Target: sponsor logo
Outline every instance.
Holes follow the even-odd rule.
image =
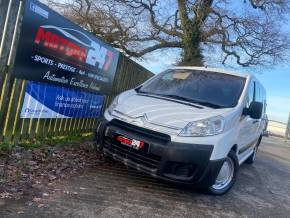
[[[25,113],[34,114],[48,113],[50,111],[43,109],[36,109],[26,108],[25,111]]]
[[[37,5],[31,2],[30,5],[30,10],[39,15],[47,19],[48,19],[49,13],[50,12],[48,12]]]
[[[73,29],[67,28],[62,28],[50,25],[39,26],[34,41],[35,44],[43,46],[48,49],[59,54],[61,56],[65,56],[94,67],[98,66],[98,68],[105,71],[109,70],[109,68],[113,60],[113,52],[102,46],[98,43],[90,39],[88,36],[81,32]],[[81,38],[86,39],[86,42],[80,39]],[[54,33],[57,31],[59,33]]]

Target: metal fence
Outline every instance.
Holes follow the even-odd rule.
[[[26,80],[16,79],[11,77],[11,72],[13,67],[13,63],[16,51],[16,47],[19,36],[20,29],[22,18],[22,14],[25,2],[25,0],[0,0],[0,73],[0,143],[16,143],[22,140],[31,140],[37,138],[39,139],[49,137],[58,136],[73,135],[83,133],[90,132],[94,129],[97,120],[91,118],[47,119],[20,119],[20,112],[22,105],[25,92]],[[108,105],[112,98],[121,91],[134,87],[153,75],[152,73],[123,55],[120,55],[117,72],[114,82],[112,94],[106,97],[106,105]]]

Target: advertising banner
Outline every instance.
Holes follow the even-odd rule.
[[[78,26],[74,24],[45,5],[35,0],[27,0],[25,4],[25,10],[22,24],[22,28],[17,51],[13,73],[15,77],[23,79],[49,83],[61,86],[77,88],[92,92],[103,94],[108,94],[111,89],[119,58],[119,52],[93,35]]]
[[[104,100],[104,96],[90,93],[78,90],[74,90],[66,88],[42,83],[29,81],[26,86],[26,91],[23,106],[21,112],[21,118],[98,118],[102,112],[102,108]]]

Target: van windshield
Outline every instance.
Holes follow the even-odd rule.
[[[139,93],[149,94],[176,99],[214,108],[224,108],[233,107],[237,104],[243,89],[245,82],[245,78],[237,76],[220,73],[211,72],[195,70],[181,70],[172,70],[166,71],[158,75],[144,84],[136,90]]]

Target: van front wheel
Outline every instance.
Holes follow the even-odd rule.
[[[238,169],[238,161],[236,155],[234,151],[230,151],[223,164],[218,175],[214,184],[208,188],[209,193],[215,195],[222,195],[224,194],[231,189],[235,182]]]

